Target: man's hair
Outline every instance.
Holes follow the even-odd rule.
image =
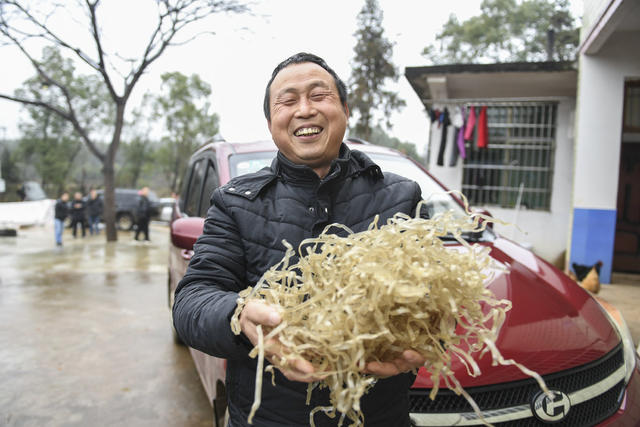
[[[330,68],[324,60],[318,56],[310,53],[300,52],[286,59],[276,66],[268,83],[266,88],[263,107],[265,116],[270,121],[270,87],[277,74],[283,69],[292,64],[311,63],[315,63],[327,71],[334,79],[338,92],[341,103],[343,106],[347,104],[347,89],[345,84],[338,76],[332,68]]]

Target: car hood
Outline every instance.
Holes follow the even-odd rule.
[[[508,311],[496,344],[505,359],[512,359],[542,375],[560,371],[588,363],[605,355],[619,343],[620,339],[598,303],[583,289],[559,270],[537,257],[529,251],[506,239],[498,237],[492,244],[491,257],[508,267],[508,273],[499,273],[487,286],[500,299],[509,299],[512,303],[512,309]],[[492,366],[491,354],[486,354],[481,358],[475,357],[482,374],[474,378],[467,373],[466,369],[455,356],[452,365],[456,377],[463,387],[481,386],[512,381],[529,377],[513,366]],[[431,375],[422,367],[413,387],[432,388]]]

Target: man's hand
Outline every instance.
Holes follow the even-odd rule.
[[[405,350],[400,357],[388,362],[369,362],[366,366],[364,372],[367,373],[374,374],[383,378],[393,376],[405,372],[407,372],[424,365],[426,358],[425,358],[417,352],[413,350]]]
[[[257,300],[249,300],[244,307],[240,314],[239,319],[241,330],[254,346],[258,344],[258,335],[256,327],[258,325],[273,327],[277,326],[281,321],[281,317],[275,308],[267,304]],[[286,368],[278,368],[288,380],[310,383],[323,378],[313,375],[315,371],[312,364],[306,360],[298,359],[289,364]],[[276,339],[272,338],[264,343],[265,347],[265,358],[273,364],[277,366],[272,360],[279,358],[282,353],[282,344]]]

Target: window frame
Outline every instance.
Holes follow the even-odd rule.
[[[206,157],[201,157],[193,160],[189,166],[189,181],[184,193],[184,197],[182,209],[182,212],[188,216],[195,217],[199,211],[200,200],[196,199],[196,204],[191,211],[190,205],[192,198],[195,194],[201,194],[203,185],[206,175],[206,169],[203,170],[202,179],[199,184],[199,189],[195,189],[193,188],[195,184],[194,180],[196,177],[196,172],[198,168],[206,167]]]
[[[206,217],[207,212],[210,206],[209,202],[212,194],[214,190],[220,186],[220,180],[218,175],[216,166],[214,161],[210,156],[206,160],[206,167],[205,176],[201,186],[200,193],[198,211],[198,216],[202,217]],[[205,191],[207,188],[208,180],[211,175],[213,175],[215,185],[205,195]],[[206,209],[203,210],[203,206],[206,205]]]
[[[203,202],[203,192],[209,175],[209,171],[213,171],[216,184],[215,188],[220,187],[220,181],[217,172],[218,170],[214,155],[211,153],[206,153],[193,159],[189,165],[186,174],[187,178],[184,183],[180,203],[181,212],[187,216],[192,217],[204,217],[201,214]],[[193,186],[195,185],[194,180],[196,176],[196,167],[204,167],[202,178],[199,184],[199,188],[194,190]],[[197,197],[196,205],[192,211],[189,206],[192,197]],[[206,217],[206,210],[204,214]]]
[[[477,128],[471,141],[465,141],[467,156],[464,160],[461,181],[462,192],[466,195],[472,205],[482,205],[513,209],[520,205],[536,211],[550,211],[553,187],[558,130],[558,101],[496,102],[476,102],[465,105],[475,107],[477,115],[481,106],[487,106],[487,115],[489,143],[487,148],[477,148]]]
[[[627,123],[627,118],[628,110],[631,101],[629,100],[631,87],[639,91],[637,105],[639,118],[640,116],[640,79],[634,79],[625,81],[624,87],[623,106],[623,132],[628,133],[640,133],[640,123],[636,126]]]

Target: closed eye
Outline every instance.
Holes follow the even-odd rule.
[[[310,98],[314,101],[321,101],[331,94],[328,92],[322,92],[320,93],[316,93],[312,94]]]

